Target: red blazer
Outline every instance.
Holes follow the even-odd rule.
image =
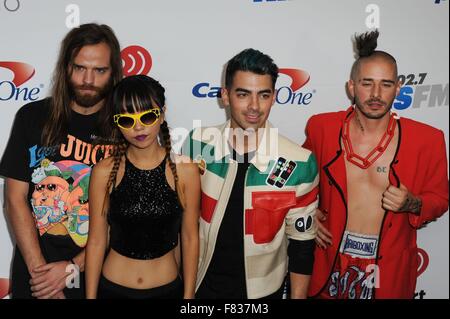
[[[399,187],[400,182],[406,186],[411,193],[422,198],[422,209],[420,214],[385,212],[382,224],[376,261],[379,271],[379,288],[375,289],[375,298],[413,298],[417,279],[418,257],[416,238],[416,230],[427,222],[435,220],[448,210],[448,179],[446,149],[443,132],[428,125],[401,117],[397,122],[400,134],[396,153],[390,166],[389,179],[392,185]],[[340,143],[343,121],[352,111],[352,107],[346,111],[320,114],[310,117],[306,127],[306,140],[303,146],[315,154],[320,172],[320,199],[319,208],[328,216],[324,224],[333,235],[332,245],[326,249],[316,248],[315,253],[315,262],[308,295],[315,296],[320,293],[327,283],[334,265],[347,221],[347,196],[345,163]]]

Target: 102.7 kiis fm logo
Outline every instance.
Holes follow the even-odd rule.
[[[426,80],[428,73],[413,73],[409,74],[402,74],[397,77],[403,83],[399,94],[394,102],[393,107],[398,110],[403,110],[410,107],[415,108],[420,108],[425,106],[430,107],[449,105],[449,83],[435,84],[427,84]]]

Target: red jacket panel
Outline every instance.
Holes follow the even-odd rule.
[[[380,286],[375,289],[375,298],[413,298],[417,279],[418,257],[415,231],[425,223],[436,219],[448,210],[448,178],[445,140],[443,132],[425,124],[401,117],[397,122],[399,130],[399,140],[396,154],[390,166],[389,178],[392,185],[398,187],[401,181],[411,193],[422,198],[422,209],[419,215],[412,213],[397,213],[386,211],[382,224],[376,261],[379,271]],[[320,293],[328,281],[337,256],[338,250],[347,222],[347,198],[345,164],[344,158],[340,143],[343,121],[352,112],[351,108],[346,111],[320,114],[310,117],[306,127],[306,140],[303,147],[310,149],[315,154],[320,172],[320,199],[319,208],[328,216],[324,224],[333,235],[332,245],[326,249],[317,248],[315,252],[315,262],[308,295],[314,296]]]

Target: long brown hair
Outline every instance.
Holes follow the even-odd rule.
[[[146,111],[152,108],[155,103],[159,107],[161,114],[163,114],[165,102],[165,90],[161,84],[153,78],[144,75],[128,76],[122,80],[115,86],[109,102],[112,111],[109,115],[110,119],[105,129],[107,136],[110,136],[116,147],[113,153],[113,167],[111,171],[107,185],[104,204],[108,202],[110,189],[116,184],[117,173],[122,159],[127,149],[129,144],[123,137],[118,127],[113,124],[113,115],[125,112],[130,113]],[[180,188],[176,165],[172,158],[172,149],[170,131],[166,120],[160,126],[159,138],[161,144],[165,149],[167,159],[175,181],[175,187],[181,206],[185,209],[184,191]],[[103,205],[103,214],[105,211],[105,205]]]
[[[122,79],[122,63],[119,43],[113,31],[109,26],[91,23],[81,25],[77,28],[72,29],[66,36],[62,42],[56,67],[53,75],[51,96],[50,113],[43,130],[42,137],[42,143],[47,146],[58,144],[67,136],[68,125],[70,117],[71,111],[70,105],[72,100],[70,92],[70,76],[68,70],[74,59],[79,52],[84,46],[104,43],[108,45],[110,49],[110,63],[112,71],[110,82],[111,87],[117,83]],[[102,129],[110,111],[104,107],[100,110],[99,117],[99,134],[103,133]]]

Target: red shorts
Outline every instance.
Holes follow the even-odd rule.
[[[376,248],[378,240],[376,236],[367,236],[346,232],[344,236],[334,268],[325,289],[320,293],[319,298],[328,299],[372,299],[373,293],[373,288],[378,287],[379,279],[378,267],[375,262]]]

